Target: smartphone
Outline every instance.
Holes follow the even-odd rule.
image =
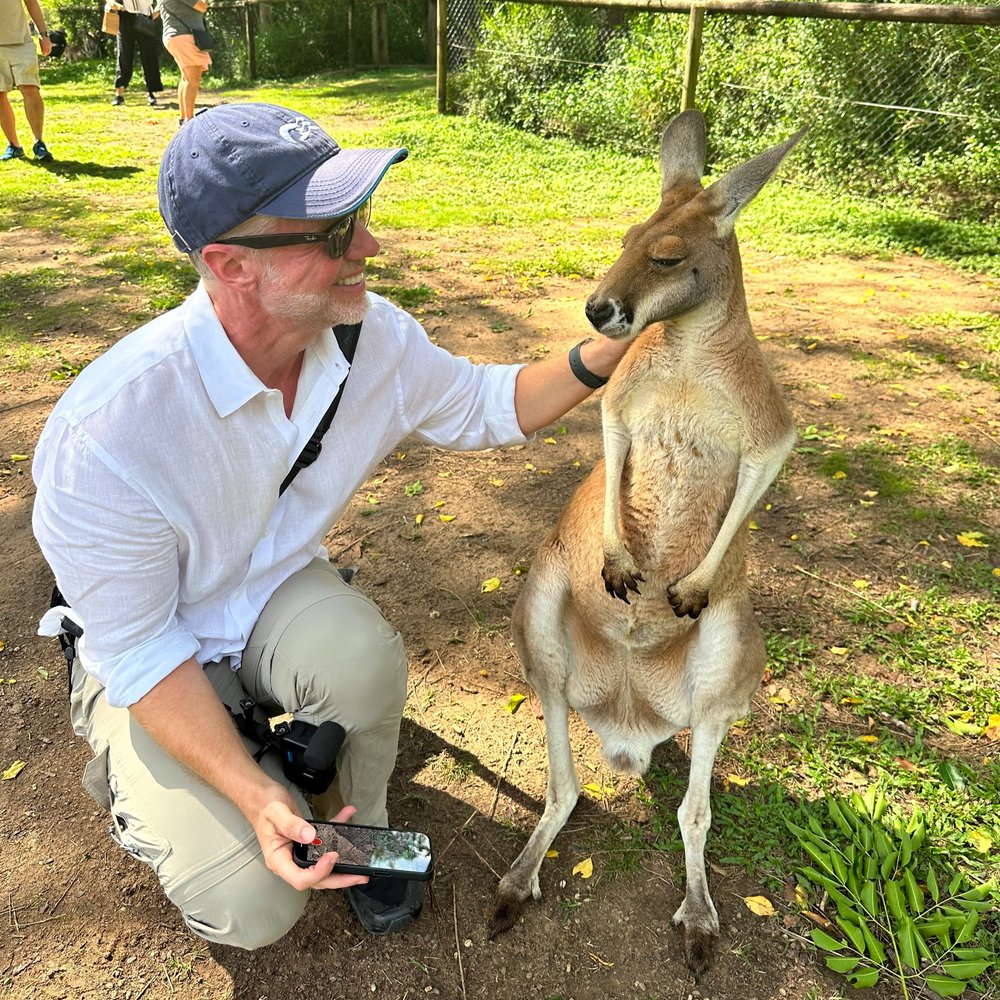
[[[317,832],[317,838],[310,844],[293,844],[293,859],[302,868],[312,867],[326,852],[335,851],[340,857],[332,870],[343,873],[422,880],[429,880],[433,874],[433,862],[430,839],[426,834],[405,830],[358,825],[319,822],[311,821]]]

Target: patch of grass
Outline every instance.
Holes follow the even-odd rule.
[[[373,285],[373,289],[402,308],[409,310],[416,310],[430,302],[435,298],[437,293],[423,283],[413,287],[409,286],[393,284],[384,284],[380,282]]]
[[[801,634],[793,634],[786,629],[766,634],[767,664],[772,677],[778,678],[790,671],[802,670],[812,663],[815,651],[813,641],[809,635]]]

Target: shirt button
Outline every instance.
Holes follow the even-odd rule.
[[[235,591],[233,595],[233,599],[239,599],[241,595],[241,591],[237,590],[238,591]]]

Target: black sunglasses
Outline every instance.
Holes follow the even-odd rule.
[[[216,244],[235,245],[258,249],[317,243],[324,243],[330,258],[337,259],[344,256],[351,244],[356,221],[367,228],[371,213],[371,198],[369,197],[351,213],[335,220],[327,230],[310,233],[279,233],[214,240]]]

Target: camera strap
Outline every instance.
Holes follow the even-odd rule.
[[[301,470],[312,464],[319,456],[322,446],[321,441],[331,424],[341,400],[346,384],[347,376],[345,376],[329,408],[319,422],[310,439],[306,444],[279,488],[279,497],[284,493]],[[334,332],[341,350],[349,364],[352,365],[362,325],[358,324],[342,324],[334,327]]]

